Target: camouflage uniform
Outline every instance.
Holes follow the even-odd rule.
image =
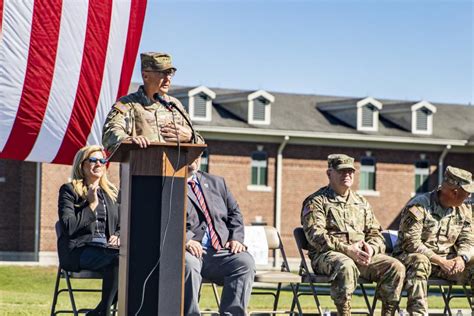
[[[140,86],[137,92],[130,94],[119,99],[108,115],[103,130],[103,146],[109,150],[113,150],[115,146],[125,139],[131,136],[144,136],[153,142],[165,142],[160,132],[160,128],[173,121],[173,114],[174,116],[176,125],[189,126],[179,111],[173,108],[173,113],[160,103],[149,99],[146,95],[143,86]],[[187,117],[190,120],[185,109],[179,100],[170,96],[170,101],[175,103]],[[196,132],[197,138],[196,143],[204,143],[203,138]]]
[[[439,189],[415,197],[407,203],[402,212],[397,244],[393,253],[406,265],[406,282],[405,286],[408,296],[407,309],[411,315],[424,315],[428,313],[427,298],[427,280],[431,275],[463,283],[472,282],[474,270],[474,264],[470,260],[474,252],[474,235],[472,231],[472,210],[470,204],[464,204],[458,207],[451,207],[445,208],[440,204],[438,196]],[[452,275],[446,274],[438,265],[432,264],[430,260],[435,254],[448,259],[460,256],[468,263],[463,272]],[[459,169],[448,167],[447,174],[450,170]]]
[[[374,215],[373,211],[366,199],[350,190],[347,197],[340,196],[327,185],[305,199],[301,216],[301,220],[309,246],[309,256],[315,273],[329,275],[332,282],[331,287],[331,297],[338,307],[348,303],[350,308],[351,297],[357,285],[357,279],[361,276],[371,281],[377,281],[377,294],[384,304],[396,305],[400,298],[405,272],[404,266],[397,260],[384,254],[385,250],[385,245],[380,226]],[[375,250],[370,265],[364,266],[357,263],[347,255],[347,250],[351,244],[364,240]]]
[[[161,134],[161,127],[174,122],[176,125],[187,126],[191,132],[192,130],[183,115],[191,122],[188,114],[179,100],[170,96],[166,96],[163,98],[169,98],[168,102],[173,102],[181,111],[181,113],[174,107],[170,110],[160,103],[148,98],[144,90],[144,86],[140,86],[137,92],[128,95],[121,98],[115,103],[107,117],[103,130],[103,137],[102,141],[105,148],[112,152],[124,139],[136,136],[145,136],[150,142],[166,142]],[[172,63],[171,56],[165,53],[159,53],[151,52],[141,54],[141,70],[147,72],[162,72],[176,70]],[[197,132],[194,138],[194,134],[191,141],[197,143],[204,143],[203,139]]]

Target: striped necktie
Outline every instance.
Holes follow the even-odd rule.
[[[191,180],[187,182],[190,184],[193,191],[198,201],[202,211],[205,217],[208,227],[211,240],[211,244],[214,249],[216,250],[220,250],[221,246],[213,225],[212,220],[202,193],[200,188],[198,186],[194,180]]]

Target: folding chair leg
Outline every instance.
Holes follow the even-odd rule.
[[[375,293],[374,296],[372,305],[371,310],[372,311],[371,315],[374,315],[376,308],[377,302],[377,298],[376,294],[378,293]]]
[[[77,310],[73,293],[72,288],[71,282],[69,276],[66,271],[63,271],[64,277],[66,281],[67,285],[68,292],[69,294],[73,312],[74,314],[74,316],[79,316],[79,314]]]
[[[370,316],[374,315],[373,314],[373,311],[370,304],[365,288],[363,284],[359,284],[360,287],[363,294],[364,300],[368,309],[369,313]]]
[[[293,288],[293,284],[290,284],[291,288],[292,287],[294,298],[293,296],[292,304],[290,310],[290,312],[293,312],[296,304],[296,301],[298,298],[299,284],[296,284]]]
[[[217,287],[215,283],[212,283],[212,287],[213,291],[216,301],[218,309],[220,309],[220,297],[218,292]]]
[[[61,269],[59,266],[56,279],[54,293],[52,305],[51,310],[51,316],[54,316],[55,314],[56,306],[58,298],[59,293],[58,292],[60,280]]]
[[[451,296],[452,292],[452,285],[449,285],[447,292],[446,299],[447,297],[447,302],[449,303],[445,304],[443,312],[446,315],[448,312],[448,307],[452,298],[454,297]]]
[[[290,285],[292,289],[293,295],[293,299],[290,311],[291,316],[292,315],[294,314],[294,310],[295,304],[295,302],[298,310],[298,315],[303,315],[302,307],[301,306],[299,301],[298,294],[299,284],[295,284],[297,285],[295,287],[291,282]]]
[[[471,292],[470,294],[466,286],[467,285],[463,285],[463,289],[467,300],[468,300],[469,305],[471,309],[471,312],[474,316],[474,309],[473,300],[474,292],[471,286]]]
[[[444,312],[445,316],[447,311],[447,315],[452,316],[452,314],[451,310],[449,306],[449,299],[448,299],[444,290],[444,287],[441,285],[439,285],[440,292],[441,292],[444,303],[445,305]]]
[[[312,282],[310,282],[310,285],[315,302],[319,313],[319,315],[323,315],[323,313],[316,291]]]
[[[274,311],[278,310],[278,305],[279,299],[281,288],[281,283],[278,283],[277,288],[276,294],[274,299],[273,308]]]

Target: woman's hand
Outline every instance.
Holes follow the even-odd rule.
[[[91,211],[95,211],[96,207],[97,207],[99,202],[97,192],[99,186],[97,185],[89,185],[88,188],[87,196],[86,197],[90,207],[93,210]]]
[[[119,247],[120,245],[120,238],[117,236],[113,235],[109,237],[108,243],[109,245]]]

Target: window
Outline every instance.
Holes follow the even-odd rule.
[[[207,172],[208,172],[209,168],[209,152],[207,148],[202,152],[201,158],[200,171]]]
[[[251,154],[252,159],[251,164],[251,184],[259,186],[267,186],[267,153],[262,151],[258,151]]]
[[[419,108],[421,109],[416,110],[416,129],[419,131],[428,131],[428,118],[430,114],[430,112],[428,109],[424,108]]]
[[[361,160],[360,177],[359,190],[370,191],[375,191],[375,178],[376,180],[375,173],[375,167],[376,163],[374,158],[370,157],[362,157]]]
[[[254,100],[253,109],[253,120],[260,121],[265,121],[265,116],[266,106],[268,103],[268,102],[265,98],[261,97]]]
[[[362,107],[362,127],[373,127],[374,123],[374,113],[375,107],[370,104],[367,105]]]
[[[201,118],[206,118],[207,116],[207,112],[206,114],[207,109],[207,105],[208,97],[205,93],[201,93],[199,94],[194,96],[194,117]]]
[[[413,190],[417,193],[421,193],[428,192],[429,178],[430,173],[429,168],[429,162],[426,160],[422,160],[415,162],[415,190]]]

